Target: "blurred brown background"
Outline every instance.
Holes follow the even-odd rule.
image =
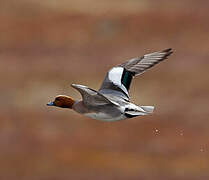
[[[208,73],[209,65],[209,1],[197,0],[168,1],[162,0],[115,0],[109,1],[83,0],[8,0],[0,0],[0,75],[1,79],[0,92],[0,180],[55,180],[80,179],[121,180],[130,179],[137,180],[162,179],[170,180],[185,179],[183,180],[209,179],[209,110],[209,77]],[[145,116],[113,123],[106,123],[90,119],[65,109],[47,107],[46,103],[54,98],[58,94],[66,94],[76,98],[80,98],[79,94],[70,87],[71,83],[83,84],[96,89],[100,86],[106,72],[112,66],[120,63],[129,58],[172,47],[175,53],[167,60],[141,76],[134,79],[130,92],[132,99],[136,104],[157,106],[155,112],[152,116]]]

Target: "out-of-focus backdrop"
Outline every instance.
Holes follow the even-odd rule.
[[[144,180],[153,179],[160,180],[164,179],[171,180],[182,179],[186,180],[209,179],[209,63],[209,1],[184,0],[180,1],[150,0],[114,0],[110,1],[84,0],[29,0],[1,0],[0,5],[0,150],[0,180],[57,180],[78,179],[123,180],[127,179]],[[130,58],[171,47],[175,51],[168,59],[141,76],[134,79],[130,92],[132,99],[136,104],[147,105],[155,105],[156,109],[154,115],[141,117],[113,123],[106,123],[90,119],[77,114],[70,110],[47,107],[46,103],[59,94],[66,94],[76,98],[80,98],[79,94],[70,87],[71,83],[83,84],[95,89],[99,88],[106,72],[110,68]]]

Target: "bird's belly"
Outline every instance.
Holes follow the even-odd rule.
[[[117,116],[112,116],[108,114],[100,112],[98,113],[88,113],[84,115],[86,116],[97,120],[108,121],[115,121],[122,120],[127,118],[125,115],[121,114]]]

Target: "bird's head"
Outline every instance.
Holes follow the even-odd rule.
[[[72,107],[75,102],[71,97],[64,95],[60,95],[56,96],[54,101],[48,103],[47,105],[50,106],[54,106],[63,108],[67,108],[72,109]]]

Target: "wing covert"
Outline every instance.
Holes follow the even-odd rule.
[[[83,99],[83,103],[87,106],[93,106],[91,105],[95,106],[111,104],[119,105],[116,103],[111,101],[104,96],[100,93],[95,90],[92,89],[88,87],[83,85],[74,84],[70,85],[74,88],[79,91],[82,96]]]

